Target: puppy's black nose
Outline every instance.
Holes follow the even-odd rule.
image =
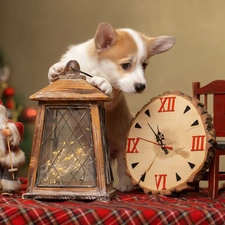
[[[136,83],[135,85],[135,89],[138,93],[142,92],[145,88],[146,87],[145,84],[140,83]]]

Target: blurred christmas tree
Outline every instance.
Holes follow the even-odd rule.
[[[8,84],[9,79],[10,75],[10,69],[7,63],[5,62],[4,57],[3,51],[4,50],[0,49],[0,98],[7,109],[8,113],[8,117],[14,122],[15,122],[19,121],[23,123],[25,128],[24,133],[23,139],[20,145],[20,147],[24,152],[26,156],[26,160],[28,164],[30,160],[30,155],[32,143],[32,132],[30,132],[31,128],[31,126],[33,123],[35,119],[36,113],[36,109],[35,109],[31,107],[26,107],[21,103],[20,103],[18,98],[16,98],[15,91],[15,89]]]

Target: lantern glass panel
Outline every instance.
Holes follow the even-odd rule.
[[[46,106],[42,141],[40,151],[38,170],[36,182],[37,187],[96,187],[95,157],[94,152],[94,147],[92,133],[91,111],[89,105],[85,106],[74,105],[72,106]]]

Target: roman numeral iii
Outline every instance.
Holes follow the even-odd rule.
[[[197,136],[192,136],[192,147],[191,151],[203,151],[204,149],[204,143],[205,135],[201,135]]]

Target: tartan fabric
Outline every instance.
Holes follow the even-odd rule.
[[[160,224],[158,225],[179,224],[184,225],[189,224],[200,225],[225,224],[225,193],[222,193],[218,199],[212,201],[209,197],[208,199],[206,190],[202,189],[200,193],[190,192],[179,197],[147,195],[139,191],[124,193],[117,192],[111,201],[107,202],[92,201],[88,202],[78,201],[40,201],[21,198],[21,194],[26,191],[26,184],[27,180],[24,178],[20,178],[22,185],[22,190],[19,194],[12,196],[0,196],[0,224],[25,225],[34,224],[47,225],[49,224],[54,225],[58,224],[63,225],[79,224],[84,225],[89,224],[93,225],[98,224],[116,225],[117,224],[131,224],[135,225],[142,224]]]

